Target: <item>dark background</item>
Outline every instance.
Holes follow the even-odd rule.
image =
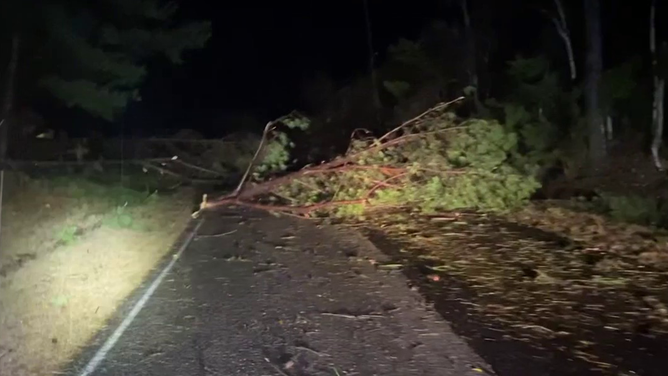
[[[144,122],[159,122],[171,128],[185,126],[215,133],[228,131],[227,125],[216,121],[230,111],[243,111],[268,120],[298,107],[301,83],[318,72],[324,72],[342,82],[367,69],[369,51],[367,46],[363,2],[359,0],[300,2],[213,2],[201,1],[182,1],[182,16],[190,18],[210,18],[213,22],[213,35],[205,50],[193,52],[184,66],[154,66],[142,92],[143,102],[134,104],[127,113],[126,121],[134,127],[149,129],[154,127]],[[400,37],[416,37],[425,22],[435,15],[437,1],[426,1],[417,8],[406,2],[370,1],[376,51],[380,52]]]
[[[184,19],[212,20],[213,35],[204,49],[188,53],[184,64],[179,66],[158,62],[149,65],[149,74],[141,91],[142,101],[130,104],[125,115],[115,123],[110,124],[91,117],[81,111],[69,109],[50,102],[36,105],[52,127],[65,129],[71,134],[94,129],[109,135],[134,135],[141,136],[169,133],[179,129],[195,129],[207,136],[219,136],[239,130],[238,123],[229,120],[232,115],[248,114],[263,123],[302,106],[300,89],[303,83],[319,73],[327,74],[341,85],[368,73],[369,49],[367,45],[364,5],[362,0],[314,1],[260,1],[230,2],[199,0],[180,0],[180,17]],[[471,3],[490,14],[484,21],[492,32],[489,39],[495,46],[487,64],[493,95],[504,90],[501,77],[509,60],[518,55],[531,56],[544,53],[564,72],[567,67],[562,41],[549,20],[539,9],[554,9],[552,0],[478,0]],[[368,0],[377,66],[381,63],[387,47],[401,38],[416,39],[423,28],[433,21],[462,22],[460,9],[444,0],[398,1]],[[648,34],[649,0],[609,0],[603,2],[604,63],[607,68],[636,55],[646,56],[649,52]],[[582,0],[567,0],[568,19],[580,72],[584,63],[584,40]],[[665,17],[660,5],[658,15],[659,35],[666,35]]]

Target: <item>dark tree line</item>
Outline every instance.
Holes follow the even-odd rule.
[[[308,110],[316,116],[312,132],[317,133],[317,129],[342,129],[340,137],[344,140],[354,128],[370,128],[375,115],[365,109],[378,108],[376,97],[381,99],[381,130],[417,114],[439,101],[452,99],[464,94],[468,99],[466,106],[470,116],[487,118],[494,117],[505,122],[515,122],[518,107],[527,113],[519,120],[518,131],[527,135],[527,148],[539,152],[561,153],[564,158],[575,158],[570,149],[577,149],[579,169],[593,174],[609,165],[608,156],[615,145],[623,142],[628,133],[641,134],[646,140],[642,147],[654,153],[657,167],[661,168],[659,149],[662,139],[664,94],[663,84],[666,73],[666,31],[661,28],[661,16],[667,9],[656,1],[644,1],[634,5],[647,18],[630,26],[612,24],[613,15],[622,3],[596,0],[537,0],[529,2],[494,2],[482,0],[442,0],[438,19],[425,26],[420,37],[414,40],[402,39],[389,47],[381,59],[370,58],[370,80],[364,77],[341,86],[322,74],[305,84]],[[615,40],[625,28],[640,25],[646,30],[642,38],[632,42],[646,47],[630,52],[621,50]],[[384,15],[373,12],[381,6],[369,0],[367,21]],[[540,45],[529,49],[517,47],[539,39]],[[515,16],[510,22],[503,19],[510,14]],[[559,163],[575,165],[576,161],[563,161]],[[652,66],[651,76],[643,67]],[[372,58],[379,52],[373,49]],[[544,140],[537,140],[542,133]]]
[[[93,116],[112,122],[121,115],[129,102],[141,100],[139,91],[150,64],[156,60],[165,59],[174,64],[182,64],[184,51],[202,48],[210,37],[211,27],[209,22],[178,21],[178,8],[176,3],[153,0],[49,1],[6,0],[0,6],[3,42],[1,49],[6,67],[2,73],[3,91],[3,123],[0,134],[0,157],[4,158],[9,140],[19,136],[21,124],[15,121],[17,105],[22,105],[45,98],[50,98],[63,106],[80,109]]]

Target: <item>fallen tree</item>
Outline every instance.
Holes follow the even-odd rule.
[[[534,177],[535,167],[526,164],[518,150],[518,136],[497,122],[477,119],[462,121],[447,109],[455,101],[440,104],[378,138],[366,136],[366,132],[355,132],[346,153],[332,160],[278,176],[254,173],[263,152],[262,148],[272,144],[263,141],[237,190],[228,195],[212,200],[205,195],[201,204],[201,211],[227,205],[242,205],[267,210],[303,216],[320,215],[363,218],[371,210],[393,208],[408,208],[426,213],[438,210],[471,209],[486,211],[504,211],[522,205],[540,185]],[[304,122],[289,116],[267,124],[263,138],[267,138],[279,123],[285,123],[292,128]],[[276,138],[286,145],[286,139],[280,135]]]

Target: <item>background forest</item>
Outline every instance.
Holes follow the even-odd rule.
[[[0,330],[0,371],[15,375],[53,374],[72,362],[163,258],[192,218],[222,206],[245,207],[358,228],[371,239],[382,238],[390,263],[361,260],[386,273],[402,270],[453,326],[501,374],[515,374],[518,363],[534,374],[550,369],[553,374],[664,375],[668,329],[668,202],[664,142],[665,81],[668,71],[668,3],[657,0],[426,0],[415,2],[370,0],[250,2],[131,0],[65,1],[3,0],[0,4]],[[356,254],[345,252],[346,259],[360,261]]]

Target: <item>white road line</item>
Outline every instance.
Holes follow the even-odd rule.
[[[187,238],[176,254],[174,254],[170,262],[156,278],[119,326],[96,353],[86,366],[79,376],[87,376],[93,373],[105,358],[109,352],[115,345],[119,339],[145,305],[165,277],[172,268],[178,259],[190,243],[205,220],[201,220]]]

